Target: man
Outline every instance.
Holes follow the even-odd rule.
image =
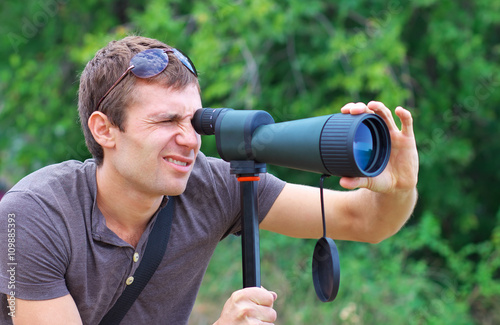
[[[88,147],[94,158],[83,162],[70,161],[44,168],[26,177],[5,195],[0,205],[0,247],[15,248],[14,255],[3,254],[0,281],[5,322],[12,319],[15,324],[98,324],[127,286],[131,284],[159,210],[171,199],[176,202],[171,233],[165,255],[157,270],[124,318],[122,324],[186,324],[209,259],[218,242],[228,235],[240,231],[238,185],[226,162],[199,153],[201,139],[190,124],[195,111],[202,107],[196,70],[188,58],[178,51],[156,40],[134,36],[108,44],[88,63],[81,76],[79,99],[80,118]],[[350,103],[341,109],[344,114],[377,113],[385,119],[391,133],[392,149],[389,165],[377,178],[342,178],[339,183],[347,189],[362,188],[346,192],[325,191],[327,225],[336,225],[328,230],[328,237],[376,243],[397,232],[411,215],[417,196],[418,158],[413,134],[411,113],[398,106],[396,113],[402,121],[402,131],[398,129],[388,108],[377,101],[367,105]],[[317,189],[283,182],[270,175],[263,175],[258,188],[260,228],[295,237],[318,238],[322,235]],[[217,324],[257,324],[275,322],[276,314],[272,307],[277,295],[263,288],[247,288],[234,292],[224,306]],[[6,266],[15,263],[11,272]]]

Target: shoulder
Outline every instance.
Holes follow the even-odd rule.
[[[193,186],[197,188],[205,186],[210,186],[220,190],[221,186],[230,188],[232,190],[239,187],[239,184],[235,175],[231,173],[230,163],[219,158],[209,157],[200,152],[197,158],[190,180],[188,184],[188,188]],[[264,189],[269,189],[281,191],[285,184],[285,182],[272,175],[267,173],[260,174],[261,181],[259,183],[259,189],[266,190]]]
[[[235,191],[237,191],[239,185],[234,175],[230,175],[230,168],[229,163],[217,158],[207,156],[200,152],[197,157],[194,168],[188,181],[186,189],[182,196],[182,197],[192,201],[192,203],[200,204],[205,201],[221,200],[225,202],[231,201]]]
[[[222,210],[226,210],[231,217],[239,213],[240,203],[240,184],[235,175],[231,173],[230,163],[218,158],[208,157],[201,153],[197,157],[196,164],[188,184],[184,197],[192,199],[195,205],[214,204],[214,202],[218,203]],[[260,177],[258,184],[259,214],[259,219],[262,220],[284,187],[286,183],[271,174],[263,173]]]
[[[0,212],[10,211],[15,211],[22,214],[27,213],[31,215],[30,219],[39,219],[45,216],[51,216],[58,215],[62,218],[67,218],[71,215],[88,208],[92,203],[94,199],[96,191],[95,173],[96,167],[94,160],[89,160],[82,162],[72,160],[48,166],[40,169],[30,174],[22,179],[11,189],[7,192],[0,202]]]
[[[208,156],[201,152],[199,152],[197,156],[195,166],[193,170],[194,174],[201,172],[205,172],[207,171],[212,172],[216,172],[220,170],[229,173],[230,168],[230,164],[222,159]]]
[[[95,177],[96,165],[93,159],[90,159],[83,162],[71,160],[47,166],[40,169],[28,175],[19,181],[9,192],[16,192],[28,190],[35,192],[45,192],[47,187],[51,188],[55,186],[61,186],[65,187],[70,186],[74,186],[76,182],[86,181],[91,179],[90,177]]]
[[[234,186],[236,181],[234,176],[230,174],[230,164],[221,159],[212,157],[208,157],[200,151],[197,157],[194,168],[188,183],[188,187],[217,187],[222,185],[229,186]]]

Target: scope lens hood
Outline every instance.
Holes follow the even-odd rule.
[[[379,115],[366,113],[357,115],[343,114],[333,114],[324,125],[320,139],[320,148],[321,156],[325,168],[332,175],[352,177],[373,177],[378,175],[385,169],[390,157],[391,144],[389,131],[387,125]]]

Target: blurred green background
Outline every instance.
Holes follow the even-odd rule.
[[[77,119],[77,94],[79,74],[97,50],[111,40],[134,34],[157,38],[187,52],[199,70],[204,106],[268,110],[277,122],[339,112],[340,107],[349,102],[380,100],[392,109],[401,104],[413,113],[420,158],[419,201],[412,219],[398,234],[377,245],[338,241],[342,269],[340,293],[334,303],[322,304],[315,296],[311,275],[311,259],[315,241],[294,239],[265,232],[261,232],[262,278],[264,286],[277,292],[278,324],[500,324],[500,191],[497,186],[500,180],[500,129],[497,122],[500,111],[500,2],[495,0],[417,0],[413,1],[345,0],[336,1],[300,0],[131,1],[123,0],[26,0],[2,1],[0,15],[0,181],[6,189],[28,173],[45,165],[69,159],[83,160],[89,157]],[[210,324],[215,321],[230,294],[241,287],[241,258],[239,238],[232,237],[222,242],[209,267],[190,322],[194,324]],[[286,181],[317,185],[320,175],[269,166],[270,171]],[[205,138],[203,149],[207,154],[216,155],[212,138]],[[328,187],[338,188],[338,179],[327,180]]]

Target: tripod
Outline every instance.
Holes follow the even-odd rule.
[[[252,160],[236,160],[230,162],[230,173],[236,175],[237,179],[240,183],[240,191],[242,230],[242,251],[243,287],[261,287],[260,268],[259,226],[258,219],[257,183],[260,179],[259,174],[266,172],[266,163],[258,163]]]

